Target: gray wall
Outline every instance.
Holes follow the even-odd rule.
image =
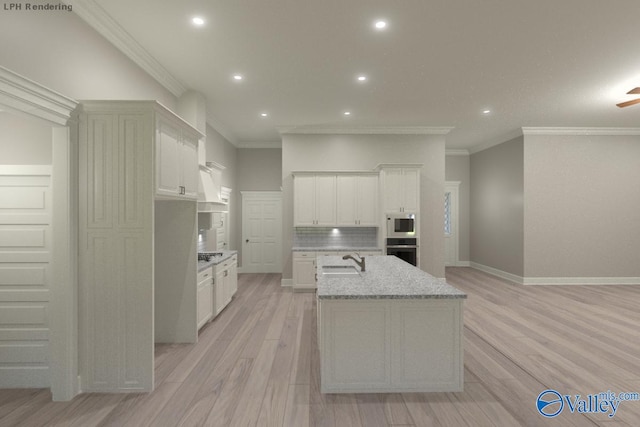
[[[373,170],[379,163],[422,163],[421,179],[420,260],[422,269],[437,277],[444,277],[444,248],[442,196],[444,192],[445,160],[445,137],[441,135],[285,135],[282,139],[283,217],[283,278],[292,278],[291,251],[293,240],[293,188],[291,172],[298,171]]]
[[[469,243],[470,229],[470,214],[469,210],[470,196],[470,155],[447,155],[445,162],[445,181],[460,181],[459,194],[459,228],[458,232],[459,240],[459,261],[470,261]]]
[[[470,261],[519,276],[524,276],[524,137],[519,137],[470,156],[470,170],[471,192],[470,199]]]
[[[78,100],[89,99],[125,99],[158,100],[169,108],[175,111],[177,101],[175,97],[83,21],[75,13],[65,12],[22,12],[0,12],[0,51],[1,65],[64,95]]]
[[[238,149],[237,157],[238,161],[238,174],[237,181],[239,191],[279,191],[282,184],[282,150],[279,148],[264,148],[266,149],[255,148],[245,149]]]
[[[226,167],[222,174],[222,185],[232,189],[229,204],[229,241],[230,249],[238,250],[241,231],[241,222],[237,214],[240,206],[240,196],[237,184],[237,173],[238,169],[237,156],[237,148],[214,129],[207,124],[206,151],[206,161],[213,161]]]
[[[640,136],[559,136],[525,135],[525,157],[524,177],[525,201],[525,277],[640,277]]]
[[[279,148],[243,148],[237,150],[237,210],[234,211],[233,217],[237,224],[237,249],[242,250],[242,191],[280,191],[282,184],[282,150]]]
[[[50,165],[52,162],[52,127],[42,121],[21,116],[7,112],[0,112],[0,164],[7,165]]]

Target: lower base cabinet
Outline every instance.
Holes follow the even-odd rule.
[[[317,299],[318,343],[320,355],[322,393],[385,393],[408,392],[458,392],[463,390],[463,299],[377,299]]]
[[[217,316],[231,301],[237,290],[237,255],[233,255],[232,257],[215,266],[215,273],[213,298],[214,302],[214,310],[213,317]]]
[[[209,267],[203,271],[198,273],[197,305],[197,325],[198,329],[205,325],[208,321],[212,319],[214,312],[214,303],[213,296],[214,282],[213,267]]]

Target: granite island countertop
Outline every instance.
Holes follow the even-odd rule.
[[[383,249],[379,247],[375,247],[353,246],[349,247],[343,246],[294,246],[292,249],[293,252],[354,252],[363,251],[380,252],[382,253]]]
[[[345,260],[337,256],[324,256],[317,258],[317,296],[321,299],[466,299],[466,294],[443,281],[417,268],[394,256],[367,256],[365,272],[353,277],[329,277],[322,274],[322,267],[334,265],[352,265],[359,269],[353,260]]]

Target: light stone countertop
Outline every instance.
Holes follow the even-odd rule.
[[[322,246],[318,247],[293,247],[292,250],[294,252],[347,252],[370,251],[375,251],[382,252],[384,249],[377,247],[355,247],[333,246]]]
[[[209,267],[214,266],[221,263],[225,261],[234,255],[235,255],[239,252],[236,250],[228,250],[226,251],[209,251],[212,252],[221,252],[224,254],[219,257],[211,257],[210,261],[198,261],[198,272],[202,271]]]
[[[354,277],[329,277],[322,274],[322,265],[353,265],[360,270],[353,260],[345,260],[337,256],[324,256],[317,258],[317,296],[321,299],[466,299],[466,294],[441,280],[405,262],[394,256],[367,256],[365,271]]]

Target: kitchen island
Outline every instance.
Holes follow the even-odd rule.
[[[366,256],[366,271],[362,272],[353,260],[344,260],[340,257],[325,256],[317,258],[317,294],[318,334],[321,368],[321,392],[326,393],[418,392],[463,391],[463,303],[467,295],[440,280],[393,256]]]

